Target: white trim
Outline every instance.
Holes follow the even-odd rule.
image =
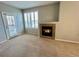
[[[62,39],[55,39],[59,41],[69,42],[74,43],[78,43],[79,45],[79,42],[77,41],[66,40]]]
[[[3,40],[5,41],[1,41],[0,44],[1,44],[7,41],[8,40]]]

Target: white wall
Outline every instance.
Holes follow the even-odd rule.
[[[59,22],[56,27],[56,39],[60,39],[74,41],[79,41],[79,2],[77,1],[76,3],[75,1],[71,2],[67,1],[69,2],[64,1],[66,2],[61,2],[60,5],[60,11]]]
[[[58,18],[59,14],[58,16],[59,12],[59,3],[57,3],[53,4],[44,6],[35,7],[35,8],[26,9],[25,8],[24,13],[33,11],[38,10],[38,21],[39,23],[43,22],[47,22],[58,21]],[[30,29],[28,30],[26,29],[27,32],[32,34],[36,34],[37,36],[38,32],[38,29]]]
[[[5,12],[9,15],[13,15],[15,18],[16,23],[17,21],[17,28],[18,34],[20,34],[24,31],[23,30],[22,17],[21,11],[18,9],[5,4],[1,3],[0,4],[0,12]],[[1,38],[1,36],[2,34],[3,36],[2,37],[6,37],[5,36],[5,34],[4,33],[0,33],[0,40],[3,41],[1,40],[5,40]],[[1,27],[0,29],[2,29]],[[0,20],[1,21],[1,18]],[[2,24],[3,23],[1,23],[1,24]]]

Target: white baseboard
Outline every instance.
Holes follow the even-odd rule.
[[[1,44],[7,41],[8,40],[3,40],[5,41],[1,41],[0,44]]]
[[[73,41],[61,39],[55,39],[59,41],[69,42],[74,43],[78,43],[79,45],[79,42],[77,41]]]

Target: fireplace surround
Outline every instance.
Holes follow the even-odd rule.
[[[49,38],[55,39],[55,24],[40,24],[40,37]]]

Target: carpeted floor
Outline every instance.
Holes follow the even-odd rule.
[[[7,41],[8,42],[6,42],[2,44],[0,44],[0,57],[48,57],[52,56],[50,57],[65,56],[63,57],[69,56],[67,57],[72,56],[79,56],[79,44],[74,43],[70,43],[66,42],[58,41],[52,39],[40,38],[36,36],[30,35],[24,35],[17,37]]]

